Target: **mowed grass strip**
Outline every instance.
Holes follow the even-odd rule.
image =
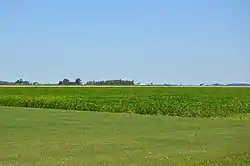
[[[6,166],[9,165],[41,166],[48,165],[54,166],[55,165],[108,165],[112,166],[125,165],[191,165],[189,166],[198,165],[246,165],[250,164],[250,160],[249,156],[250,152],[250,121],[232,120],[223,120],[192,118],[181,118],[162,116],[142,116],[131,114],[120,114],[89,112],[81,112],[61,110],[53,110],[26,108],[14,108],[0,107],[0,165]]]
[[[181,116],[190,117],[228,117],[240,114],[250,113],[250,88],[198,88],[194,87],[176,88],[152,87],[143,88],[137,87],[130,88],[118,87],[92,88],[94,87],[84,88],[62,87],[63,88],[47,87],[22,87],[18,88],[12,87],[0,87],[0,106],[8,106],[27,107],[44,108],[74,110],[108,112],[120,112],[141,114],[156,115]]]

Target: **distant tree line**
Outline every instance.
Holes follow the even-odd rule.
[[[116,79],[112,80],[92,81],[88,81],[85,83],[84,84],[80,78],[77,78],[73,81],[68,80],[70,79],[65,78],[57,83],[52,83],[54,84],[48,83],[42,84],[38,82],[33,82],[25,80],[22,79],[22,78],[15,81],[16,82],[2,81],[0,79],[0,85],[83,85],[81,84],[88,85],[141,85],[141,84],[142,83],[136,83],[132,80],[128,80]],[[250,86],[250,84],[244,83],[238,83],[224,84],[216,83],[209,85],[205,85],[204,83],[200,83],[200,86],[239,86]],[[157,84],[151,83],[147,85],[151,85],[158,86],[156,85],[163,86],[161,85],[170,86],[177,86],[179,85],[163,84]],[[146,84],[142,84],[143,85],[145,85]]]
[[[81,85],[82,83],[81,79],[80,78],[76,78],[76,80],[72,82],[68,79],[66,78],[64,79],[60,81],[59,81],[58,85]]]
[[[29,85],[33,84],[29,81],[21,79],[18,80],[14,82],[16,83],[14,84],[19,85]]]
[[[132,80],[133,81],[129,80],[124,80],[121,79],[117,80],[113,80],[99,81],[89,81],[85,84],[88,85],[135,85],[134,81]]]
[[[130,80],[126,80],[118,79],[117,80],[93,81],[88,81],[84,84],[87,85],[135,85],[135,82]],[[42,84],[38,82],[31,82],[26,80],[20,79],[19,79],[14,82],[2,81],[0,81],[0,85],[57,85],[55,84],[51,84],[47,83],[46,84]],[[73,81],[68,80],[70,79],[64,78],[65,79],[61,80],[56,84],[58,85],[81,85],[83,84],[81,79],[79,78],[77,78]]]
[[[4,81],[0,81],[0,85],[14,85],[14,83],[12,82]]]
[[[212,84],[212,86],[224,86],[224,84],[219,83],[216,83]]]
[[[14,82],[4,81],[0,81],[0,85],[35,85],[39,83],[37,82],[31,82],[26,80],[20,79],[18,80],[17,80]]]

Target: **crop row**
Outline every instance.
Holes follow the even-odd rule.
[[[15,95],[0,95],[0,106],[30,107],[41,108],[61,109],[74,110],[90,111],[113,112],[123,112],[140,114],[157,115],[182,116],[191,117],[225,117],[234,115],[240,113],[250,113],[250,100],[243,100],[233,96],[221,95],[222,96],[202,95],[194,96],[182,95],[171,95],[161,94],[155,95],[142,96],[134,95],[125,95],[91,96],[84,96],[78,95],[72,96],[40,95],[35,96]]]

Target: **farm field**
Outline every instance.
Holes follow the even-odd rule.
[[[118,112],[155,115],[181,116],[186,117],[228,117],[240,114],[250,113],[250,88],[209,88],[187,87],[172,88],[158,87],[135,87],[131,88],[127,87],[107,87],[103,88],[87,87],[83,88],[69,87],[7,87],[0,87],[0,106],[34,107],[39,108],[61,109],[87,111],[112,112],[120,113]]]
[[[5,166],[17,166],[22,165],[26,166],[63,165],[108,165],[112,166],[125,165],[191,165],[225,165],[229,166],[234,165],[250,165],[250,120],[212,119],[159,116],[139,115],[123,113],[116,113],[88,112],[45,109],[6,107],[0,107],[0,165]]]
[[[0,87],[0,165],[31,165],[112,165],[198,165],[250,165],[250,159],[250,88],[236,88],[170,87],[132,87],[105,87],[101,88],[91,87],[82,88],[78,87]]]

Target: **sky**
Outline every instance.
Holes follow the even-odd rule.
[[[21,78],[25,80],[36,81],[43,83],[56,83],[64,78],[74,81],[78,76],[85,82],[89,80],[126,79],[146,83],[200,84],[202,82],[209,84],[214,83],[250,82],[250,0],[181,0],[177,1],[171,0],[94,0],[17,0],[1,0],[0,5],[0,80],[14,81]]]

